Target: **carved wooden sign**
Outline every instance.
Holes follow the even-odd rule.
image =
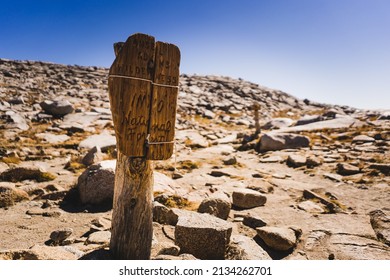
[[[116,46],[117,56],[110,69],[108,82],[111,108],[117,141],[117,146],[121,153],[129,157],[144,157],[149,160],[162,160],[170,158],[173,152],[174,142],[174,136],[179,78],[180,52],[176,45],[155,41],[154,37],[143,34],[134,34],[128,38],[126,42]]]

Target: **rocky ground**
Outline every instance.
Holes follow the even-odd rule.
[[[383,111],[366,111],[343,106],[333,106],[297,99],[285,93],[245,81],[217,76],[181,75],[178,102],[175,152],[171,160],[154,162],[154,232],[152,259],[390,259],[390,113]],[[107,90],[108,68],[69,66],[40,62],[1,60],[0,66],[0,259],[102,259],[111,257],[108,249],[112,214],[111,205],[115,167],[115,139]]]

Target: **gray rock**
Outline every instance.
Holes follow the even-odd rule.
[[[78,178],[78,188],[81,201],[84,204],[90,204],[97,205],[107,203],[112,203],[114,191],[115,170],[116,164],[116,160],[107,160],[94,165],[89,166]]]
[[[292,119],[288,118],[274,118],[261,127],[263,129],[269,130],[270,129],[277,129],[291,126],[294,122]]]
[[[296,246],[298,240],[297,239],[295,231],[290,228],[285,227],[283,228],[275,227],[271,227],[265,226],[267,227],[261,227],[256,229],[258,236],[264,241],[266,245],[275,250],[282,251],[287,251],[291,249]]]
[[[338,163],[337,166],[337,173],[344,176],[352,175],[357,174],[361,172],[359,168],[355,166],[345,163]]]
[[[250,215],[245,215],[243,218],[243,224],[254,229],[256,229],[256,228],[265,226],[268,224],[261,218],[256,216]]]
[[[263,135],[260,139],[257,146],[257,150],[260,152],[273,151],[277,150],[290,149],[308,147],[310,143],[310,138],[306,136],[288,133],[269,133]]]
[[[224,259],[227,246],[229,244],[232,231],[232,224],[223,220],[207,214],[201,214],[194,212],[193,213],[181,216],[180,216],[175,229],[175,242],[180,248],[182,253],[189,253],[200,259]]]
[[[111,148],[115,148],[116,146],[116,140],[115,136],[113,136],[107,131],[103,131],[102,133],[98,135],[94,135],[90,136],[81,142],[80,141],[79,148],[82,149],[87,149],[89,150],[95,147],[95,146],[99,146],[102,152],[103,151],[104,152]]]
[[[42,139],[46,142],[50,144],[55,144],[59,143],[64,142],[70,139],[70,137],[66,135],[63,134],[59,135],[51,133],[44,132],[46,133],[42,133],[36,134],[36,137]]]
[[[307,212],[316,214],[317,213],[323,213],[325,212],[323,208],[314,202],[310,200],[306,200],[306,201],[301,202],[296,206],[300,209]]]
[[[24,131],[29,129],[29,126],[24,116],[19,113],[12,111],[7,111],[5,114],[7,121],[6,127],[11,129],[14,128]]]
[[[375,142],[375,139],[366,135],[357,135],[359,136],[355,136],[352,140],[352,143],[362,143]]]
[[[294,132],[309,131],[313,131],[329,129],[337,129],[348,128],[352,126],[353,125],[361,125],[363,124],[359,121],[351,117],[345,116],[337,116],[337,118],[329,120],[321,121],[308,124],[304,125],[282,128],[276,132],[279,132],[277,133],[284,132]]]
[[[71,228],[66,228],[62,229],[56,230],[52,232],[51,231],[50,238],[54,243],[55,244],[60,244],[70,236],[72,235],[73,231],[73,229]]]
[[[247,209],[261,206],[265,204],[267,200],[266,196],[265,196],[260,193],[259,192],[248,189],[241,189],[233,191],[232,198],[232,202],[234,206],[244,209]]]
[[[40,105],[43,110],[48,114],[58,117],[61,117],[66,115],[72,113],[74,109],[72,105],[69,101],[65,100],[57,100],[53,101],[49,100],[46,100],[42,102],[41,101]]]
[[[323,117],[319,115],[305,115],[296,122],[295,126],[305,125],[308,124],[321,121],[323,120]]]
[[[289,167],[298,168],[298,167],[305,166],[307,161],[305,156],[297,155],[289,155],[287,160],[287,164]]]
[[[173,225],[173,226],[177,224],[179,216],[178,215],[175,211],[171,209],[156,201],[154,201],[153,204],[153,221],[162,224]]]
[[[99,146],[94,146],[96,147],[91,148],[83,158],[81,162],[86,166],[89,166],[97,163],[103,160],[104,156],[104,155],[101,151],[101,150]]]
[[[98,232],[91,233],[88,237],[86,241],[86,244],[100,244],[109,245],[111,236],[111,232],[107,231],[96,231]]]
[[[231,239],[232,239],[227,252],[227,259],[234,260],[271,260],[271,258],[265,250],[256,243],[253,239],[246,236],[240,235],[233,235]]]
[[[215,196],[208,198],[204,199],[201,203],[198,208],[198,212],[201,213],[207,213],[222,219],[225,220],[229,217],[230,210],[231,208],[231,204],[229,200],[226,196]]]
[[[385,214],[382,210],[374,210],[369,213],[370,217],[370,222],[373,229],[376,234],[377,238],[384,243],[390,246],[390,216]]]

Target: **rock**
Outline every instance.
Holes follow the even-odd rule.
[[[306,166],[309,168],[313,168],[321,165],[322,163],[322,162],[321,158],[312,156],[309,156],[306,160]]]
[[[208,110],[206,110],[203,112],[203,116],[208,119],[214,119],[216,115],[212,111]]]
[[[90,136],[81,142],[80,141],[79,148],[82,149],[87,149],[89,150],[95,147],[95,146],[99,146],[102,152],[107,152],[111,147],[112,149],[116,147],[116,140],[115,136],[113,136],[107,131],[103,131],[102,133],[98,135],[94,135]]]
[[[156,193],[161,193],[169,195],[174,195],[178,193],[182,188],[179,183],[176,182],[171,178],[160,172],[154,171],[153,174],[154,181],[153,186],[153,191]]]
[[[330,173],[326,173],[322,175],[325,177],[324,178],[330,179],[330,180],[338,182],[341,182],[343,178],[341,175]]]
[[[261,218],[256,216],[250,215],[245,215],[243,218],[243,224],[254,229],[256,229],[256,228],[265,226],[268,224]]]
[[[359,168],[355,166],[345,163],[338,163],[337,166],[337,173],[343,176],[345,176],[357,174],[361,172]]]
[[[86,241],[86,244],[100,244],[109,245],[111,236],[111,232],[107,231],[96,231],[98,232],[94,232],[89,235]]]
[[[287,165],[290,167],[297,168],[303,166],[305,166],[307,161],[306,158],[306,157],[299,155],[289,155],[287,161]]]
[[[162,255],[162,254],[157,256],[152,260],[199,260],[193,256],[194,255],[188,254],[181,254],[178,256],[166,255]]]
[[[231,204],[229,200],[226,196],[227,195],[213,195],[213,197],[207,198],[202,201],[198,208],[198,212],[201,213],[207,213],[211,215],[215,216],[221,219],[225,220],[229,217],[229,213],[231,208]]]
[[[111,228],[111,220],[107,218],[101,217],[94,219],[91,222],[91,229],[93,229],[93,231],[103,231],[110,230]]]
[[[265,250],[256,243],[253,239],[246,236],[240,235],[233,235],[231,239],[232,239],[227,252],[227,259],[232,260],[271,260],[271,258]]]
[[[233,191],[232,198],[232,202],[234,206],[244,209],[247,209],[261,206],[265,204],[267,200],[266,196],[265,196],[260,193],[259,192],[248,189],[241,189]]]
[[[0,186],[0,208],[13,206],[13,205],[24,200],[29,200],[29,195],[24,191],[13,186],[8,185],[4,185],[4,183],[3,182]]]
[[[260,139],[257,146],[257,151],[262,152],[297,148],[308,147],[310,143],[310,137],[295,134],[285,133],[269,133],[263,135]]]
[[[378,120],[390,120],[390,111],[384,111],[386,112],[382,112],[380,116],[379,115]]]
[[[312,213],[324,213],[324,209],[320,206],[315,203],[315,202],[308,200],[301,202],[296,206],[300,209],[307,212]]]
[[[236,157],[233,156],[228,158],[223,159],[223,164],[226,165],[232,165],[237,164],[237,160]]]
[[[362,143],[375,142],[375,139],[366,135],[359,135],[357,136],[352,139],[352,143]]]
[[[12,111],[7,111],[5,114],[7,121],[6,127],[11,129],[14,128],[24,131],[29,129],[29,126],[24,116],[19,113]]]
[[[97,163],[103,160],[104,156],[104,155],[101,151],[100,147],[98,146],[94,146],[96,147],[91,148],[88,152],[83,158],[81,162],[86,166],[89,166]]]
[[[287,127],[291,126],[294,122],[292,119],[288,118],[274,118],[261,127],[261,128],[266,130],[284,128],[282,127]]]
[[[40,133],[35,135],[37,136],[35,137],[42,139],[46,142],[50,144],[55,144],[59,143],[64,142],[70,139],[70,137],[66,135],[62,134],[63,135],[59,135],[51,133]]]
[[[168,242],[164,242],[166,243],[159,243],[159,247],[161,248],[159,251],[157,255],[165,255],[178,256],[180,252],[180,248],[177,246]]]
[[[296,246],[298,240],[296,236],[295,231],[290,228],[286,227],[281,228],[277,227],[271,227],[267,226],[265,227],[261,227],[256,229],[258,235],[265,243],[268,246],[272,249],[280,251],[287,251],[291,249]]]
[[[232,224],[223,220],[207,214],[200,214],[195,212],[187,215],[180,216],[175,229],[175,242],[180,248],[182,253],[188,253],[193,255],[197,258],[210,260],[213,259],[224,259],[227,246],[229,244],[232,231]]]
[[[80,196],[81,202],[84,204],[91,204],[96,205],[108,203],[112,203],[114,191],[115,171],[116,164],[116,160],[106,160],[94,165],[89,166],[83,173],[79,176],[77,185]]]
[[[277,156],[277,155],[275,156],[270,156],[263,158],[260,159],[260,162],[263,163],[276,163],[283,162],[284,160],[281,156]]]
[[[308,124],[321,121],[323,120],[323,117],[319,115],[305,115],[296,122],[295,126],[305,125]]]
[[[69,101],[65,100],[57,100],[53,101],[49,100],[46,100],[42,102],[41,101],[40,105],[43,110],[48,114],[52,115],[56,117],[61,117],[66,115],[72,113],[74,109],[72,105]]]
[[[154,200],[153,205],[153,221],[162,224],[173,225],[173,226],[177,224],[179,216],[174,211],[160,203]]]
[[[360,121],[348,116],[338,116],[334,119],[328,120],[311,123],[304,125],[282,128],[277,131],[278,133],[285,132],[283,133],[290,132],[313,131],[325,130],[330,129],[340,129],[349,128],[354,125],[357,126],[362,125],[362,121],[361,123]]]
[[[34,245],[32,248],[24,250],[16,250],[0,251],[0,260],[76,260],[80,258],[83,254],[83,252],[69,246],[65,246],[57,247],[50,246]]]
[[[56,176],[51,173],[47,172],[46,172],[41,168],[33,166],[29,167],[19,167],[11,168],[7,170],[0,174],[0,178],[4,181],[13,182],[18,182],[26,180],[35,180],[39,182],[51,181],[51,180],[55,179]]]
[[[185,145],[191,148],[207,148],[209,145],[209,143],[198,131],[194,130],[184,130],[180,131],[176,131],[176,138],[179,139],[185,139],[184,141]]]
[[[390,164],[382,163],[384,164],[377,163],[373,163],[375,164],[370,164],[369,167],[370,169],[374,169],[378,170],[385,175],[390,175]]]
[[[51,231],[50,238],[56,245],[60,244],[66,239],[73,233],[73,229],[71,228],[66,228],[62,229],[56,230],[52,232]]]
[[[390,246],[390,216],[385,214],[382,210],[374,210],[369,213],[371,225],[379,241],[381,241],[386,244]]]

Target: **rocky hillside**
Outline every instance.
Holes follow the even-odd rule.
[[[390,152],[390,112],[363,111],[345,106],[333,106],[297,99],[288,94],[239,79],[217,76],[181,75],[178,102],[175,154],[170,160],[154,162],[154,235],[152,258],[164,259],[390,259]],[[78,259],[111,258],[108,248],[111,223],[111,206],[116,158],[115,139],[107,90],[107,68],[71,66],[39,62],[0,59],[0,241],[0,259]]]

